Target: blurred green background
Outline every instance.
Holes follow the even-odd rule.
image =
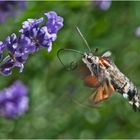
[[[30,103],[29,111],[21,117],[15,120],[8,120],[0,117],[0,138],[140,138],[140,112],[134,112],[128,102],[118,93],[114,93],[110,98],[110,99],[93,108],[87,106],[88,96],[94,90],[84,86],[82,80],[71,71],[66,71],[57,58],[57,51],[61,48],[72,48],[83,52],[87,50],[79,35],[78,35],[74,26],[78,26],[90,45],[93,51],[97,46],[99,49],[99,54],[101,54],[108,50],[112,51],[112,58],[123,73],[124,73],[134,82],[138,89],[140,89],[140,38],[136,37],[135,32],[136,28],[140,25],[140,2],[121,2],[113,1],[111,7],[105,11],[96,8],[93,1],[83,2],[85,1],[71,2],[63,2],[31,1],[33,2],[27,2],[27,8],[15,17],[8,18],[5,23],[0,24],[0,39],[3,40],[14,31],[16,34],[21,27],[22,22],[28,18],[41,18],[45,12],[52,11],[56,11],[58,15],[64,17],[64,27],[59,31],[57,40],[53,44],[53,48],[51,53],[48,53],[46,49],[42,49],[37,53],[30,56],[26,64],[23,73],[18,73],[18,70],[14,69],[12,75],[7,77],[0,75],[0,87],[1,89],[11,84],[14,80],[18,79],[22,80],[30,89],[29,93]],[[63,59],[69,60],[69,56],[65,55]],[[76,54],[70,54],[74,56]]]

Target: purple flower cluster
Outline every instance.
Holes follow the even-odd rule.
[[[95,1],[95,3],[96,7],[102,10],[108,10],[110,8],[112,1],[110,0],[99,0]]]
[[[8,17],[17,15],[20,11],[26,7],[26,1],[9,1],[3,0],[1,1],[0,2],[0,23],[3,23],[7,18]]]
[[[20,81],[15,81],[9,88],[5,88],[5,89],[0,91],[0,116],[2,116],[8,118],[14,119],[23,114],[28,110],[28,98],[27,93],[28,95],[28,90],[26,86]]]
[[[20,32],[20,35],[18,36],[15,34],[14,33],[7,37],[5,41],[4,42],[0,42],[0,57],[2,60],[0,66],[0,73],[1,73],[5,75],[9,75],[13,72],[12,71],[11,69],[14,67],[18,67],[20,70],[21,73],[24,67],[24,64],[26,61],[30,53],[31,54],[32,54],[36,52],[41,48],[47,48],[47,49],[49,53],[52,49],[52,42],[56,40],[57,36],[57,32],[63,27],[63,18],[57,15],[55,12],[51,11],[52,12],[45,13],[45,17],[46,15],[48,18],[47,22],[43,23],[44,18],[36,19],[28,19],[28,20],[23,22],[22,27],[19,32]],[[8,51],[8,55],[4,58],[2,56],[4,50]]]

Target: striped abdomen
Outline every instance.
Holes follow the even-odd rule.
[[[124,98],[128,99],[129,102],[132,106],[135,111],[140,108],[140,102],[137,88],[135,86],[124,74],[120,72],[118,68],[115,65],[114,70],[115,71],[110,71],[111,82],[115,90],[123,95]]]

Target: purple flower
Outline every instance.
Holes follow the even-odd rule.
[[[137,27],[135,31],[135,35],[138,37],[140,37],[140,26],[138,27]]]
[[[41,46],[47,48],[48,48],[48,52],[50,52],[52,49],[52,42],[56,40],[57,36],[55,33],[49,33],[48,28],[45,26],[43,26],[43,28],[42,26],[38,32],[37,36],[36,37],[40,45]]]
[[[57,32],[62,28],[63,24],[63,18],[58,16],[57,15],[56,13],[52,11],[44,14],[48,16],[48,20],[44,25],[43,22],[44,18],[36,19],[28,19],[28,20],[23,22],[22,27],[23,28],[18,31],[21,33],[18,37],[14,33],[7,37],[5,41],[4,42],[0,42],[0,56],[2,56],[3,50],[7,50],[8,51],[8,55],[1,61],[0,68],[0,73],[4,74],[5,75],[10,75],[12,72],[12,68],[17,67],[21,70],[20,71],[21,73],[24,67],[24,64],[28,58],[29,55],[34,53],[38,51],[41,48],[47,48],[47,49],[49,53],[52,49],[52,42],[56,40],[57,36]]]
[[[22,28],[19,32],[29,35],[30,32],[35,28],[36,29],[39,25],[42,21],[43,23],[43,18],[39,18],[41,19],[28,19],[28,20],[23,22],[22,24]]]
[[[21,10],[25,9],[26,5],[26,1],[10,1],[2,0],[4,1],[0,1],[0,23],[3,23],[7,18],[8,17],[17,15]]]
[[[0,60],[1,60],[3,52],[5,47],[2,41],[0,41]]]
[[[57,33],[63,25],[63,18],[59,16],[58,17],[56,13],[52,11],[53,12],[45,13],[45,14],[48,18],[48,20],[46,24],[47,28],[48,28],[48,32],[51,33]]]
[[[14,119],[20,116],[25,113],[28,109],[29,100],[28,97],[28,90],[26,86],[20,81],[15,81],[10,87],[6,88],[5,89],[0,91],[0,116],[2,116],[8,118]]]
[[[99,1],[95,1],[95,3],[96,7],[102,10],[108,10],[110,8],[112,1],[110,0],[97,0]]]

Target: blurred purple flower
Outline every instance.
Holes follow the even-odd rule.
[[[3,51],[5,47],[4,46],[2,41],[0,41],[0,60],[2,57]]]
[[[8,118],[14,119],[24,114],[28,109],[29,100],[28,97],[28,90],[26,86],[20,81],[15,81],[10,87],[6,88],[5,89],[0,91],[0,116],[2,116]]]
[[[20,70],[21,73],[24,67],[24,64],[28,58],[29,54],[32,54],[36,52],[41,48],[47,48],[47,49],[49,53],[52,49],[52,42],[56,40],[57,36],[57,32],[62,28],[63,24],[63,18],[58,16],[57,15],[56,13],[52,11],[44,14],[48,16],[48,20],[44,25],[43,22],[44,18],[36,19],[28,19],[28,20],[23,22],[22,27],[23,28],[18,31],[21,33],[18,37],[14,33],[7,37],[5,41],[4,42],[0,42],[0,56],[2,56],[3,51],[6,50],[8,51],[8,56],[7,56],[1,61],[0,68],[0,72],[5,75],[9,75],[13,72],[10,70],[14,67],[18,67]]]
[[[110,0],[97,0],[99,1],[94,1],[97,8],[101,9],[102,10],[108,10],[110,8],[112,1]]]
[[[12,16],[16,16],[21,10],[25,9],[26,5],[26,1],[10,1],[2,0],[4,1],[0,1],[0,23],[3,23],[6,19],[8,17]]]
[[[135,31],[135,35],[138,37],[140,37],[140,26],[138,27],[137,27]]]

